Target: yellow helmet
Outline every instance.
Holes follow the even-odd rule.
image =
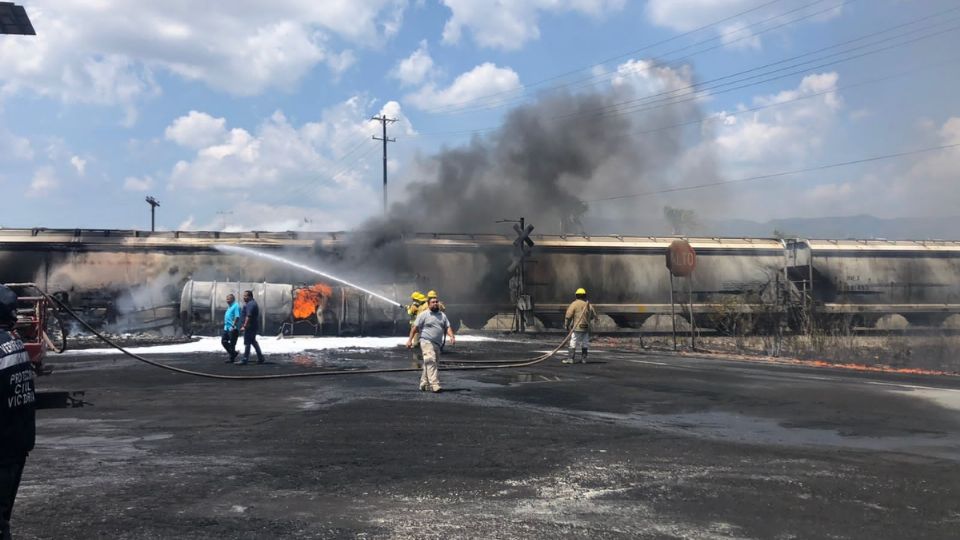
[[[432,298],[438,298],[438,293],[434,290],[429,290],[426,296],[427,299]]]
[[[424,302],[427,298],[422,293],[418,292],[417,292],[412,295],[411,296],[412,299],[418,302]]]
[[[416,300],[419,298],[417,297],[423,296],[421,292],[417,291],[414,291],[410,296],[410,297],[412,300]]]
[[[586,295],[586,290],[583,288],[578,288],[575,293],[575,295]]]

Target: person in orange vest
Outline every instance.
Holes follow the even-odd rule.
[[[581,362],[586,364],[592,323],[597,317],[595,310],[586,298],[586,292],[584,288],[578,288],[575,293],[576,298],[568,307],[565,314],[565,327],[568,331],[573,330],[570,341],[568,358],[561,361],[565,364],[574,364],[576,360],[576,349],[581,348]]]

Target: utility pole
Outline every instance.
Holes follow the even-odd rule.
[[[233,211],[218,211],[216,212],[221,218],[221,230],[225,230],[227,225],[227,215],[233,215]]]
[[[160,206],[160,202],[152,196],[146,196],[145,201],[151,206],[151,232],[155,231],[155,208]]]
[[[372,117],[371,120],[380,122],[382,126],[382,137],[373,136],[373,139],[383,141],[383,211],[385,216],[387,212],[387,142],[396,142],[396,139],[387,137],[387,124],[398,121],[396,118],[389,118],[382,114],[377,116]]]

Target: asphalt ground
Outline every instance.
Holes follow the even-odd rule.
[[[594,348],[587,365],[564,366],[556,358],[529,368],[441,372],[442,394],[419,392],[417,373],[238,382],[208,380],[167,372],[116,356],[50,357],[56,373],[39,381],[39,389],[84,390],[90,406],[38,411],[38,446],[30,456],[13,520],[15,538],[765,538],[958,538],[960,521],[960,379],[809,368],[801,366]],[[250,374],[409,366],[409,353],[402,349],[347,349],[269,356],[271,341],[264,340],[267,365],[225,366],[221,356],[208,353],[153,357],[178,366],[224,373]],[[550,349],[553,341],[528,339],[515,342],[460,343],[448,353],[446,360],[517,359]]]

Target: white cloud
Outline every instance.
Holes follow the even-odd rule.
[[[760,37],[756,35],[744,20],[736,24],[726,25],[720,28],[720,32],[721,42],[730,49],[751,49],[758,50],[762,48]]]
[[[541,12],[559,13],[573,12],[597,18],[622,8],[625,0],[517,0],[491,3],[487,0],[441,0],[453,12],[443,29],[443,43],[456,43],[460,41],[464,28],[470,29],[475,42],[481,46],[509,50],[519,49],[528,41],[538,39],[540,35],[539,20]]]
[[[837,17],[842,13],[843,0],[827,0],[797,11],[794,6],[775,6],[770,9],[759,9],[725,22],[717,30],[722,42],[730,48],[749,49],[761,49],[761,39],[756,33],[805,16],[811,16],[807,21],[820,22]],[[649,0],[646,6],[647,17],[654,24],[682,32],[686,32],[758,7],[760,4],[754,0]],[[754,29],[747,29],[747,25],[759,23]]]
[[[302,218],[312,206],[316,212],[327,212],[341,222],[356,223],[377,209],[379,202],[379,146],[370,136],[379,133],[379,124],[370,120],[373,103],[356,96],[323,112],[321,120],[296,126],[279,110],[253,131],[223,125],[222,137],[208,139],[207,145],[198,145],[193,137],[169,137],[176,143],[196,151],[192,159],[179,161],[170,172],[169,188],[178,194],[215,191],[222,193],[228,202],[244,199],[278,209],[302,208],[296,212],[264,214],[261,224],[244,222],[243,226],[293,228],[293,220]],[[391,135],[416,133],[396,102],[387,102],[378,112],[401,120],[391,128]],[[190,115],[176,119],[168,129],[175,133],[182,133],[174,126],[183,126]],[[321,229],[330,227],[320,222],[312,227]],[[196,112],[195,118],[209,115]]]
[[[835,121],[842,106],[842,100],[834,90],[839,76],[835,72],[807,75],[797,88],[754,98],[752,106],[765,106],[789,102],[803,97],[824,93],[785,105],[745,114],[731,115],[725,112],[716,113],[706,125],[717,132],[714,143],[718,148],[718,155],[724,156],[730,172],[739,175],[746,174],[754,170],[781,170],[791,164],[804,163],[823,145],[823,135]],[[740,111],[749,107],[741,104]]]
[[[87,161],[83,159],[76,155],[75,155],[70,158],[71,164],[80,176],[84,176],[86,167]]]
[[[447,88],[439,89],[432,82],[413,93],[405,96],[405,100],[421,109],[426,109],[440,107],[457,106],[478,98],[493,95],[498,95],[521,88],[519,77],[511,68],[501,68],[491,63],[484,63],[459,76]]]
[[[858,187],[865,198],[875,199],[883,196],[884,210],[893,215],[904,215],[911,211],[916,215],[933,215],[956,216],[960,201],[960,190],[957,183],[957,172],[960,168],[960,146],[917,155],[911,165],[902,173],[893,173],[885,177],[880,186],[869,186],[864,183]],[[929,146],[951,145],[960,144],[960,117],[950,117],[935,132],[936,142]],[[914,143],[904,150],[916,149],[920,144]]]
[[[421,83],[430,75],[434,68],[434,63],[429,53],[426,40],[422,40],[418,48],[408,57],[400,61],[390,72],[390,76],[400,81],[402,86],[413,86]]]
[[[131,176],[124,179],[123,189],[126,191],[131,191],[142,192],[147,191],[154,186],[154,179],[150,176],[145,176],[141,178]]]
[[[403,114],[401,106],[397,101],[389,101],[383,105],[377,115],[386,116],[392,118],[397,119],[397,123],[391,124],[395,127],[391,129],[391,133],[397,133],[397,130],[404,135],[416,135],[417,133],[409,119]]]
[[[741,207],[755,209],[752,217],[763,219],[787,215],[812,217],[865,214],[888,218],[901,217],[954,217],[960,204],[960,191],[957,187],[956,171],[960,169],[960,148],[948,148],[900,158],[880,161],[859,167],[840,167],[803,175],[794,175],[766,185],[764,189],[745,189],[737,193],[737,200]],[[960,143],[960,117],[951,117],[941,124],[927,127],[921,132],[912,135],[912,140],[903,144],[899,151],[909,151],[919,148]],[[830,161],[841,161],[885,153],[882,149],[869,152],[865,150],[861,154],[834,158]],[[766,172],[784,170],[790,167],[770,165]]]
[[[48,195],[59,187],[59,181],[52,166],[44,166],[36,170],[26,193],[26,197],[39,197]]]
[[[321,2],[302,0],[279,0],[269,3],[244,1],[237,3],[98,0],[39,0],[28,5],[37,36],[9,36],[0,43],[0,96],[26,92],[53,97],[64,101],[121,106],[125,111],[125,123],[136,121],[136,103],[161,92],[153,73],[163,70],[234,95],[255,95],[272,88],[289,89],[317,64],[326,63],[336,75],[354,62],[353,52],[337,49],[330,43],[333,36],[362,46],[384,40],[398,31],[406,4],[404,0],[336,0]]]
[[[693,83],[692,69],[686,65],[676,68],[661,65],[649,60],[640,60],[630,59],[618,66],[616,72],[612,75],[611,83],[614,87],[627,86],[632,87],[639,97],[659,95],[666,92],[671,92],[670,96],[684,96],[692,92],[689,89]]]
[[[298,205],[275,205],[252,202],[248,202],[235,206],[229,212],[229,220],[220,216],[208,222],[200,222],[192,215],[178,226],[178,230],[213,230],[229,232],[241,232],[254,230],[267,231],[334,231],[347,229],[356,223],[352,220],[346,220],[344,216],[333,212],[321,211],[314,207]]]
[[[31,161],[34,157],[34,151],[30,140],[16,135],[10,132],[0,128],[0,162],[7,161]]]
[[[647,17],[655,24],[683,32],[695,29],[734,14],[748,9],[757,5],[754,0],[649,0],[646,6]]]
[[[192,110],[187,115],[177,118],[165,131],[166,138],[186,147],[197,149],[212,145],[223,140],[226,135],[225,118],[215,118],[205,113]]]

